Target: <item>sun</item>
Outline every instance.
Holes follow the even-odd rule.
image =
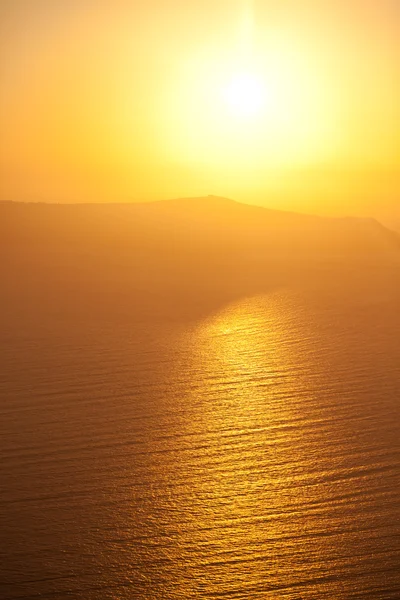
[[[261,78],[250,72],[242,72],[234,75],[224,88],[223,93],[224,100],[231,114],[238,117],[247,118],[255,117],[261,113],[266,103],[266,90],[265,85]]]
[[[234,52],[199,54],[185,60],[176,82],[172,85],[165,111],[159,111],[163,116],[162,130],[165,143],[165,155],[196,169],[198,164],[217,173],[226,173],[227,179],[238,178],[257,180],[267,169],[275,171],[306,166],[325,161],[336,154],[341,135],[338,92],[330,84],[329,79],[314,55],[310,56],[306,49],[290,40],[282,39],[259,49],[251,55],[238,57]]]

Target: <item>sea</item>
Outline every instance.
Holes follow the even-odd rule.
[[[400,588],[400,269],[375,267],[374,274],[356,269],[346,280],[326,278],[309,285],[281,285],[262,293],[243,294],[197,312],[156,310],[159,299],[147,310],[118,311],[118,297],[111,314],[100,314],[86,304],[82,310],[67,311],[62,303],[47,306],[26,296],[8,304],[2,315],[0,390],[0,596],[2,600],[159,600],[217,599],[224,600],[399,600]]]

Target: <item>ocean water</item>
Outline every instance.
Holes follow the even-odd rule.
[[[0,525],[0,597],[6,599],[146,599],[303,599],[400,599],[400,288],[397,269],[378,286],[364,283],[274,289],[267,293],[237,297],[193,319],[168,318],[155,312],[107,319],[67,313],[62,307],[50,314],[26,303],[10,306],[3,323],[0,422]]]

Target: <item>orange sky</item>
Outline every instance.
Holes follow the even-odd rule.
[[[367,214],[399,213],[400,8],[396,0],[281,0],[277,1],[225,0],[113,0],[64,0],[3,0],[0,5],[1,32],[0,125],[0,198],[5,200],[88,201],[120,201],[217,194],[276,207],[318,212],[339,212]],[[262,86],[262,97],[254,115],[232,114],[237,106],[237,83],[251,78]]]

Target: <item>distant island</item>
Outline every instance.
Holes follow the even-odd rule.
[[[29,297],[32,305],[37,302],[53,311],[58,307],[80,312],[101,313],[166,310],[179,315],[203,313],[236,297],[240,297],[287,285],[308,286],[321,285],[330,286],[332,282],[361,277],[370,278],[374,270],[400,263],[400,236],[373,219],[350,218],[328,218],[273,210],[241,203],[223,197],[210,196],[202,198],[185,198],[146,203],[112,204],[59,204],[0,202],[0,233],[4,251],[1,269],[6,299],[12,305]]]

